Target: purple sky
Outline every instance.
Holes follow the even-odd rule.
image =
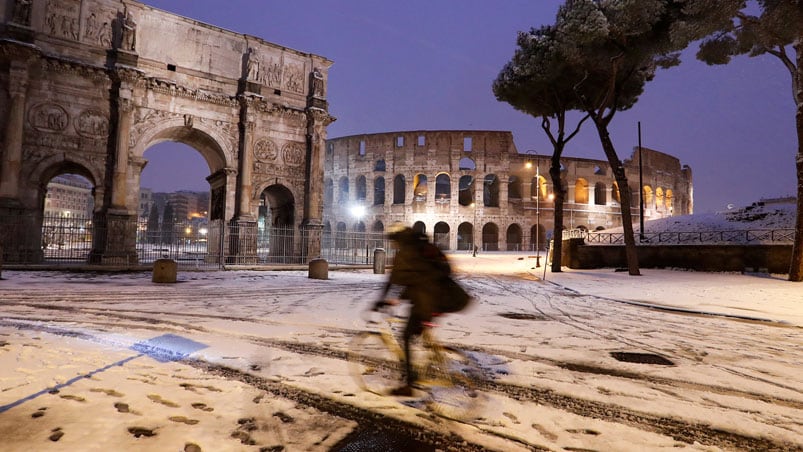
[[[552,149],[537,120],[495,100],[490,84],[514,53],[516,32],[553,22],[560,0],[507,0],[498,3],[485,0],[408,0],[404,1],[348,0],[339,2],[323,0],[266,1],[228,0],[145,0],[148,5],[305,52],[315,53],[335,62],[329,73],[328,96],[331,114],[338,118],[328,129],[329,137],[402,130],[471,129],[512,131],[519,151],[532,149],[548,156]],[[627,158],[638,143],[637,122],[642,121],[642,145],[676,156],[693,169],[695,213],[723,210],[731,203],[739,207],[766,197],[795,195],[796,140],[790,75],[773,57],[739,58],[726,66],[707,66],[694,60],[695,47],[685,53],[682,66],[659,72],[633,109],[617,113],[610,130],[620,158]],[[209,170],[197,152],[167,143],[154,147],[144,154],[150,162],[143,173],[143,186],[162,191],[181,189],[209,189],[204,179]],[[564,155],[606,160],[590,122],[569,145]],[[185,182],[176,177],[177,169],[189,176]]]

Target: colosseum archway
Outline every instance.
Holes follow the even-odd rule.
[[[37,250],[38,228],[20,227],[20,218],[36,217],[40,207],[39,187],[48,168],[76,164],[95,182],[96,202],[93,222],[96,229],[89,262],[104,264],[137,264],[136,223],[139,206],[139,183],[145,149],[164,140],[186,143],[202,154],[209,165],[213,219],[245,236],[256,235],[259,188],[279,179],[293,193],[298,210],[295,225],[304,229],[304,242],[293,249],[300,260],[319,256],[323,209],[323,182],[326,127],[335,119],[328,114],[326,86],[331,60],[158,10],[137,1],[83,0],[79,2],[32,2],[29,14],[12,16],[12,8],[0,8],[4,26],[0,30],[0,125],[4,131],[0,178],[0,241],[7,261]],[[231,241],[237,246],[223,251],[238,263],[256,259],[256,250],[249,239]],[[75,24],[69,29],[48,27],[54,22]]]

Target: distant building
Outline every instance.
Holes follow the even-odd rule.
[[[45,199],[44,215],[47,217],[66,217],[91,218],[94,206],[93,191],[92,185],[84,178],[80,176],[72,174],[64,174],[55,177],[48,183]]]
[[[323,230],[341,236],[351,232],[369,232],[383,234],[387,226],[397,222],[410,225],[430,235],[442,249],[465,250],[475,246],[489,250],[523,250],[544,249],[553,229],[554,197],[555,188],[549,174],[551,151],[521,153],[517,150],[511,133],[507,131],[432,130],[426,131],[404,131],[347,136],[327,140],[325,163]],[[644,218],[648,220],[693,213],[692,171],[674,156],[643,147],[641,154],[636,150],[623,164],[631,191],[631,218],[635,222],[639,221],[640,191],[644,200]],[[563,220],[565,227],[590,230],[605,229],[622,225],[619,190],[607,160],[562,157],[560,180],[566,195]],[[639,191],[639,154],[643,157],[643,185]]]
[[[153,193],[151,189],[145,188],[141,188],[139,198],[139,207],[140,217],[148,217],[150,213],[153,202]]]

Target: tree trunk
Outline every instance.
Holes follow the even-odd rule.
[[[592,116],[600,138],[603,149],[617,181],[620,197],[620,202],[623,231],[625,242],[625,251],[629,274],[633,276],[640,275],[638,259],[631,214],[631,192],[627,179],[624,168],[616,152],[607,130],[607,128],[598,117]]]
[[[794,96],[796,107],[796,128],[798,143],[798,151],[796,156],[797,192],[797,208],[796,213],[795,236],[788,280],[798,282],[803,281],[803,35],[794,42],[793,47],[796,53],[796,72],[793,76],[793,84]]]
[[[561,272],[562,256],[562,244],[563,218],[565,195],[560,177],[560,157],[562,153],[562,146],[559,150],[556,144],[553,154],[549,171],[554,191],[554,218],[553,241],[553,256],[551,266],[552,273]]]

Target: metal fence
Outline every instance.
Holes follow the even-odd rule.
[[[636,240],[645,245],[690,244],[702,244],[706,245],[723,244],[786,244],[794,242],[795,234],[795,229],[778,229],[732,230],[728,231],[646,232],[641,236],[636,232]],[[588,244],[624,244],[624,234],[620,232],[614,233],[573,230],[563,232],[563,238],[583,238]]]
[[[383,233],[367,232],[335,232],[315,230],[300,230],[289,227],[261,227],[254,222],[246,225],[221,221],[191,220],[149,225],[145,218],[136,223],[136,263],[132,257],[125,265],[148,265],[162,258],[175,260],[181,269],[220,269],[226,266],[242,264],[257,265],[305,264],[310,258],[322,257],[334,265],[373,265],[375,250],[381,248],[385,249],[387,262],[391,264],[394,253]],[[15,218],[3,218],[0,224],[0,234],[16,239],[3,248],[4,262],[17,265],[58,266],[75,266],[90,263],[93,250],[93,237],[105,237],[102,225],[95,224],[92,218],[26,215]],[[320,240],[320,256],[306,256],[305,248],[310,240]],[[31,231],[41,230],[41,238]]]

